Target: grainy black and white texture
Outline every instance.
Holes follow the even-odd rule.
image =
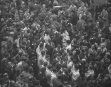
[[[0,87],[111,87],[111,0],[0,0]]]

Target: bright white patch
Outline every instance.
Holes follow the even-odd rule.
[[[72,78],[75,80],[77,80],[80,75],[79,70],[80,69],[76,70],[74,66],[73,66],[71,70],[72,74]]]
[[[85,74],[86,77],[93,76],[94,74],[94,70],[89,69]]]

